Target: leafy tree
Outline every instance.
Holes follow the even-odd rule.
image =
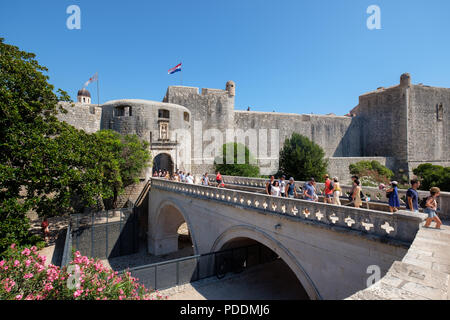
[[[328,166],[328,162],[325,158],[325,152],[319,145],[310,140],[306,137],[297,133],[293,133],[290,139],[286,139],[283,147],[280,152],[279,171],[288,176],[292,176],[295,179],[304,181],[313,177],[319,181],[321,180],[326,172]]]
[[[350,164],[349,170],[352,175],[356,175],[360,177],[361,181],[364,186],[376,186],[381,183],[389,184],[390,180],[394,175],[392,171],[377,161],[373,160],[374,161],[361,161],[354,164]]]
[[[429,163],[425,163],[427,164],[422,164],[413,170],[413,173],[421,180],[421,184],[420,189],[423,190],[429,190],[433,187],[437,187],[441,189],[441,191],[445,191],[450,192],[450,167],[445,167],[437,165],[433,165]]]
[[[259,177],[259,166],[251,164],[256,162],[255,158],[250,153],[249,149],[242,144],[238,143],[227,143],[222,146],[222,157],[216,158],[214,163],[216,171],[220,171],[224,175],[236,176],[249,177]],[[233,163],[227,163],[227,150],[233,150]],[[244,158],[240,161],[239,161],[243,154]],[[243,163],[237,163],[239,162],[245,162]]]
[[[102,168],[104,175],[104,185],[110,187],[109,197],[104,195],[104,198],[112,198],[113,208],[117,207],[117,201],[118,197],[126,187],[138,182],[138,179],[143,169],[148,166],[151,156],[148,150],[149,145],[147,141],[142,141],[135,135],[121,135],[120,133],[110,130],[102,130],[96,133],[99,145],[99,148],[102,155],[100,159],[99,164]]]
[[[39,65],[34,54],[21,51],[17,47],[6,44],[0,37],[0,254],[10,243],[15,243],[19,246],[35,244],[37,239],[29,234],[29,220],[25,214],[33,209],[41,216],[51,216],[74,212],[77,205],[81,207],[92,207],[102,198],[116,198],[123,188],[134,181],[149,159],[148,145],[140,142],[136,136],[125,136],[107,141],[107,135],[86,133],[58,120],[56,116],[58,112],[66,112],[58,102],[70,100],[64,91],[58,89],[58,95],[54,93],[54,87],[48,83],[47,69]]]

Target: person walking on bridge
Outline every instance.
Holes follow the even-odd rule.
[[[266,194],[268,195],[272,195],[271,190],[272,187],[274,182],[274,177],[273,174],[270,178],[270,181],[266,183]]]
[[[332,182],[329,178],[329,175],[327,174],[324,176],[325,180],[324,199],[324,203],[332,203],[333,193],[334,186]]]
[[[286,186],[285,193],[289,198],[297,198],[298,196],[296,189],[295,182],[293,177],[290,177],[289,182]]]
[[[311,201],[315,201],[315,190],[314,186],[315,180],[314,178],[311,178],[309,182],[304,185],[304,190],[303,194],[305,198],[305,200]]]
[[[417,191],[420,186],[420,181],[417,179],[413,179],[409,182],[411,183],[411,188],[408,189],[406,195],[406,209],[416,213],[419,212],[419,206],[418,202],[419,196]]]
[[[340,197],[342,190],[337,176],[333,178],[334,183],[333,190],[332,188],[333,196],[333,204],[341,206]]]
[[[424,212],[428,214],[428,218],[426,220],[425,227],[430,227],[431,222],[434,221],[436,222],[436,229],[440,229],[442,222],[436,213],[437,209],[437,199],[440,195],[440,189],[436,187],[432,187],[430,190],[430,195],[426,200]]]
[[[400,203],[398,193],[398,182],[396,181],[392,181],[391,183],[391,187],[385,191],[387,195],[389,200],[389,204],[390,212],[393,213],[398,211],[400,207]]]
[[[358,180],[353,181],[354,189],[352,196],[352,199],[354,203],[354,207],[357,208],[359,208],[362,204],[361,196],[361,192],[360,181]]]

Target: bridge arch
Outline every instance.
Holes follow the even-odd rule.
[[[178,236],[179,238],[178,230],[181,225],[185,222],[188,228],[194,250],[194,254],[198,254],[198,247],[192,226],[188,216],[174,200],[164,200],[159,204],[155,215],[150,215],[149,228],[149,250],[151,254],[158,255],[166,254],[178,251]]]
[[[305,290],[311,300],[317,300],[322,298],[318,290],[302,266],[292,254],[278,241],[263,231],[248,225],[237,225],[229,228],[222,233],[215,241],[211,248],[210,252],[215,252],[225,248],[233,241],[239,239],[251,239],[264,245],[276,253],[289,267],[295,275]]]

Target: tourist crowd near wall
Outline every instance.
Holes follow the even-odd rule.
[[[72,107],[65,105],[69,112],[59,118],[89,132],[105,129],[112,129],[123,134],[132,133],[149,142],[154,162],[154,168],[173,170],[178,169],[196,174],[212,171],[215,157],[220,155],[223,143],[234,141],[245,143],[255,157],[263,175],[275,173],[278,169],[279,152],[285,142],[294,132],[304,135],[322,147],[329,161],[329,175],[340,177],[342,182],[347,183],[350,177],[348,170],[349,164],[364,160],[378,160],[396,173],[412,176],[412,170],[422,163],[429,163],[450,166],[450,114],[447,109],[450,104],[450,89],[431,87],[420,84],[412,85],[410,74],[402,74],[399,85],[388,88],[381,87],[374,91],[361,95],[357,106],[345,116],[277,113],[234,110],[236,87],[234,81],[227,81],[225,89],[203,89],[181,86],[169,86],[162,102],[127,99],[108,102],[97,107],[90,104],[90,93],[84,89],[78,92],[78,102]],[[151,172],[147,171],[141,179],[147,179]]]

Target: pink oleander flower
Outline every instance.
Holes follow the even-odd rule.
[[[23,255],[29,256],[31,252],[28,248],[26,248],[20,253]]]
[[[33,277],[33,274],[32,273],[28,273],[24,275],[23,278],[25,279],[29,279]]]
[[[0,263],[0,267],[3,267],[5,265],[6,261],[5,260],[1,260]]]
[[[31,251],[35,253],[37,251],[37,247],[35,246],[33,246],[29,249],[31,249]]]
[[[26,260],[25,263],[26,267],[28,267],[31,263],[31,261],[30,260]]]
[[[76,298],[82,294],[83,290],[79,290],[81,289],[77,290],[74,292],[74,297]]]
[[[16,301],[17,300],[21,300],[23,296],[24,295],[19,295],[21,294],[15,296]]]
[[[17,244],[12,243],[14,244],[11,244],[10,248],[13,249],[15,249],[16,245]]]
[[[14,263],[14,267],[16,267],[20,265],[20,261],[19,260],[15,260]]]

